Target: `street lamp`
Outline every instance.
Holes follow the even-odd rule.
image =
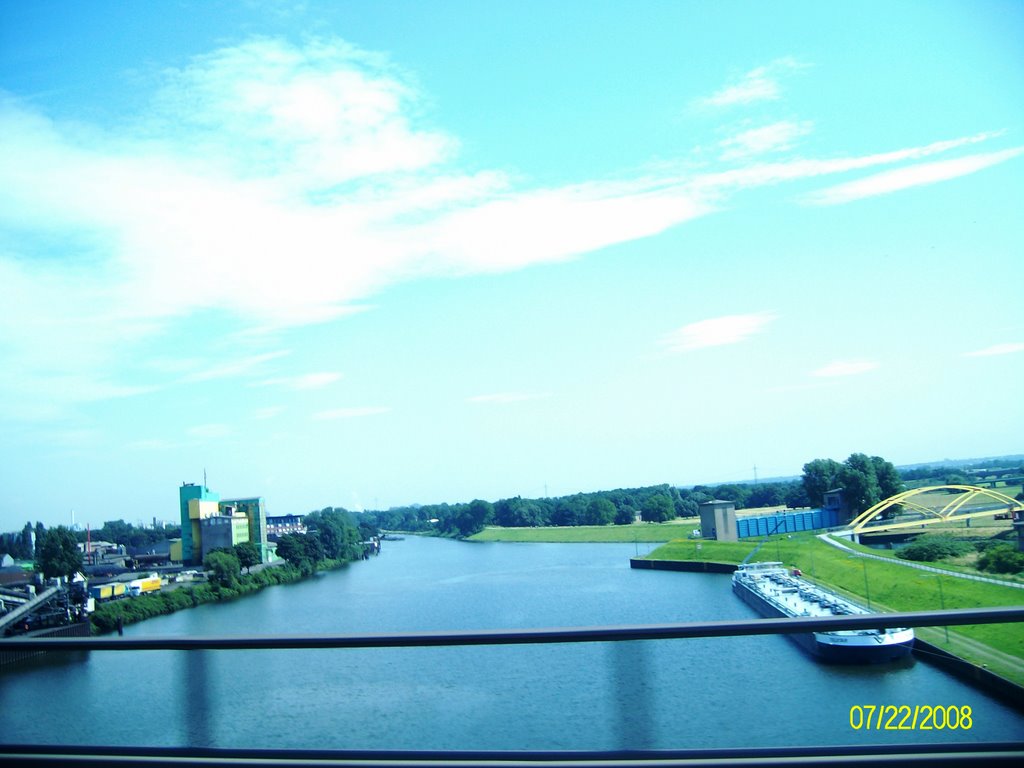
[[[941,581],[941,576],[936,573],[936,577],[939,589],[940,599],[940,606],[942,610],[945,610],[944,603],[944,599]],[[949,634],[948,625],[944,626],[946,641],[947,645],[949,645]]]
[[[869,611],[871,608],[871,604],[866,565],[866,559],[858,555],[854,555],[850,557],[852,559],[856,558],[861,560],[864,571],[865,592],[867,600]]]

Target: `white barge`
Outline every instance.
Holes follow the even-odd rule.
[[[873,612],[850,600],[803,580],[799,571],[788,572],[779,561],[741,564],[733,576],[733,590],[745,602],[765,617],[825,617],[837,615],[868,614]],[[910,628],[886,628],[791,634],[787,635],[811,654],[826,661],[841,663],[883,663],[905,658],[912,650],[915,632]]]

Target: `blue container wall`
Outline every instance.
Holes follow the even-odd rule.
[[[777,533],[816,530],[824,528],[839,526],[839,517],[837,511],[817,509],[805,512],[765,515],[757,517],[746,517],[737,520],[737,538],[745,538],[766,536],[771,532]]]

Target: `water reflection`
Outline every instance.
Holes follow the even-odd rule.
[[[181,711],[183,719],[182,732],[185,736],[185,743],[191,746],[207,747],[214,745],[213,724],[214,720],[210,700],[210,694],[212,682],[209,673],[212,652],[204,650],[191,650],[179,653],[183,660],[183,675],[186,700],[182,702]]]
[[[649,749],[655,745],[653,726],[654,709],[652,705],[651,674],[649,651],[649,643],[645,641],[609,643],[608,658],[613,688],[611,694],[615,703],[615,743],[622,749]]]

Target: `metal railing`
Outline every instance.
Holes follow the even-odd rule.
[[[155,766],[171,764],[234,766],[430,766],[453,765],[616,766],[833,765],[916,765],[941,766],[971,763],[1020,764],[1024,759],[1024,742],[998,743],[796,747],[759,749],[633,750],[606,752],[564,751],[440,751],[252,750],[183,747],[178,748],[0,745],[0,762],[10,761],[41,766],[96,765]],[[620,626],[345,635],[301,634],[266,636],[32,638],[18,637],[0,640],[0,648],[39,651],[218,650],[443,647],[632,641],[784,634],[849,630],[1024,622],[1024,606],[823,617],[783,618]]]

